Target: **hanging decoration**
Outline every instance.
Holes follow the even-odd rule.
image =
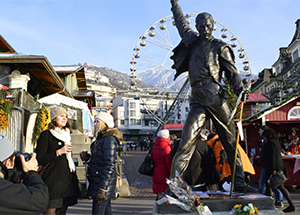
[[[9,123],[9,117],[12,111],[12,109],[13,105],[11,100],[7,99],[2,99],[0,102],[0,128],[4,130],[8,127]]]
[[[33,136],[33,144],[36,145],[38,139],[41,133],[48,128],[48,124],[49,124],[51,120],[50,119],[50,113],[48,109],[44,107],[43,107],[39,109],[39,112],[36,119],[36,124]]]

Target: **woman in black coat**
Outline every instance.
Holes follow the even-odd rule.
[[[38,163],[43,166],[49,163],[49,165],[44,173],[42,178],[48,186],[50,199],[48,208],[43,214],[66,214],[67,207],[77,203],[77,197],[80,193],[78,186],[78,180],[75,171],[75,166],[71,156],[72,149],[70,131],[71,133],[70,125],[67,120],[68,115],[65,109],[58,106],[50,107],[51,121],[48,126],[48,129],[42,132],[37,142],[37,146],[36,150]]]
[[[94,126],[96,139],[91,145],[91,154],[84,155],[82,152],[80,155],[82,160],[88,161],[90,157],[87,173],[87,177],[89,182],[88,193],[93,199],[92,214],[104,214],[102,215],[112,214],[111,203],[111,198],[114,197],[114,192],[116,187],[117,175],[117,155],[119,151],[120,147],[120,142],[119,142],[122,137],[122,132],[115,128],[114,127],[113,117],[107,113],[101,112],[95,117]]]
[[[262,137],[267,141],[265,146],[265,150],[264,151],[266,152],[264,156],[265,160],[266,174],[266,195],[270,195],[271,197],[271,189],[269,181],[272,176],[273,175],[278,171],[283,171],[287,178],[289,178],[288,177],[284,163],[281,156],[281,147],[278,141],[277,135],[276,134],[274,130],[270,128],[268,128],[262,133]],[[294,206],[288,190],[285,188],[283,183],[277,187],[282,193],[284,197],[285,197],[289,204],[287,208],[282,211],[284,212],[291,212],[295,211],[295,207]]]

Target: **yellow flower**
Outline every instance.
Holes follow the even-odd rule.
[[[255,214],[259,214],[259,212],[256,206],[254,206]]]
[[[240,204],[238,204],[233,207],[236,209],[237,209],[241,207],[243,205]]]
[[[4,130],[8,127],[9,123],[9,115],[11,114],[12,106],[13,106],[12,102],[8,99],[2,99],[0,102],[0,127]]]

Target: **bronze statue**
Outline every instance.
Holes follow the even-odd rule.
[[[182,73],[188,71],[190,84],[192,89],[190,105],[190,110],[183,128],[181,141],[177,152],[173,160],[171,173],[171,177],[174,177],[177,170],[180,175],[183,175],[189,163],[191,157],[195,149],[195,141],[203,125],[208,118],[212,119],[215,128],[227,153],[231,169],[233,170],[236,144],[236,132],[234,123],[231,121],[227,126],[231,113],[224,90],[220,84],[223,71],[229,83],[237,95],[242,91],[242,83],[240,74],[235,65],[234,53],[229,45],[220,40],[214,38],[212,34],[214,27],[214,21],[212,16],[208,13],[201,13],[196,16],[196,28],[198,32],[193,31],[184,16],[177,0],[171,0],[172,10],[176,26],[182,39],[179,45],[173,50],[174,54],[172,57],[174,64],[172,68],[176,69],[175,79]],[[244,174],[239,153],[236,162],[236,168],[234,186],[234,191],[245,191],[254,192],[256,189],[247,185],[244,180]]]

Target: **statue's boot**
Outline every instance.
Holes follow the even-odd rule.
[[[237,165],[236,168],[235,176],[234,187],[234,191],[237,192],[250,192],[254,193],[258,192],[258,189],[248,185],[248,184],[245,183],[244,176],[243,168],[239,165]]]

